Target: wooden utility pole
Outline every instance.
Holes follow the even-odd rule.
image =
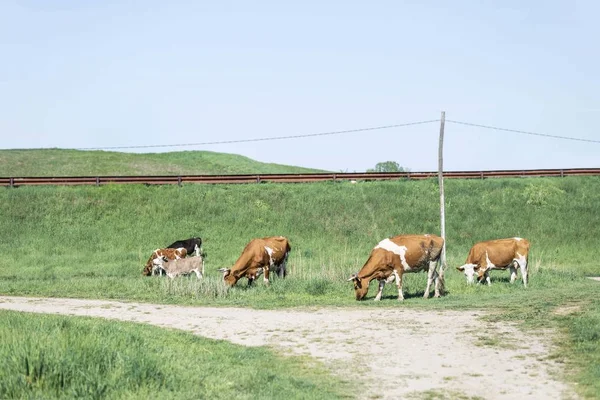
[[[441,236],[444,240],[441,257],[440,277],[443,289],[444,281],[444,273],[447,267],[446,260],[446,246],[445,223],[445,207],[444,192],[443,169],[443,144],[445,120],[445,111],[441,111],[439,143],[438,158],[438,179],[440,194],[440,214],[441,232]]]

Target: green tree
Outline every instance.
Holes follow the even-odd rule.
[[[393,161],[387,161],[383,162],[380,162],[376,164],[374,169],[367,169],[367,172],[407,172],[407,169],[406,169],[398,164],[397,162]]]

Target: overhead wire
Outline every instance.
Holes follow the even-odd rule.
[[[305,134],[282,136],[258,138],[243,139],[216,141],[193,143],[169,144],[157,145],[159,144],[151,145],[114,146],[108,147],[78,148],[75,150],[105,150],[128,149],[160,148],[165,147],[186,147],[214,145],[266,141],[292,139],[343,134],[370,131],[394,128],[418,125],[430,123],[439,121],[439,119],[430,120],[413,122],[381,126],[346,130],[325,132],[310,134]]]
[[[108,150],[131,149],[165,148],[174,147],[188,147],[215,145],[281,140],[328,136],[371,131],[411,126],[426,124],[440,121],[440,119],[428,120],[363,128],[306,134],[266,137],[259,138],[239,139],[190,143],[162,144],[140,145],[75,148],[77,150]],[[548,134],[500,127],[455,120],[445,119],[445,122],[462,125],[492,130],[516,133],[556,139],[576,141],[591,143],[600,143],[600,140],[590,139]]]
[[[600,140],[597,140],[581,138],[563,136],[546,134],[526,131],[485,125],[466,122],[446,119],[445,121],[451,123],[481,128],[502,131],[524,134],[550,138],[567,140],[578,141],[593,143],[600,143]]]

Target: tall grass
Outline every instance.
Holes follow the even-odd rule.
[[[276,398],[283,392],[286,398],[299,399],[324,399],[348,397],[348,386],[338,379],[331,378],[320,366],[300,358],[280,357],[263,348],[249,348],[220,341],[209,340],[186,333],[137,324],[76,317],[64,317],[0,311],[0,399],[28,398],[143,399],[151,398],[170,399],[247,399]]]
[[[222,185],[186,185],[180,188],[168,186],[42,187],[5,188],[0,190],[0,291],[4,293],[99,297],[160,301],[177,301],[172,288],[167,290],[163,280],[140,277],[142,266],[151,252],[176,240],[197,235],[203,237],[208,279],[206,283],[195,283],[198,296],[181,296],[189,301],[207,302],[213,297],[227,301],[222,288],[209,285],[210,279],[219,280],[218,267],[231,267],[250,238],[272,235],[286,235],[293,245],[289,263],[291,283],[323,278],[343,284],[346,278],[361,267],[374,245],[383,238],[402,233],[437,233],[439,222],[437,186],[433,181],[401,182],[362,182],[358,184],[336,183],[283,185],[271,184],[230,186]],[[480,240],[517,236],[528,238],[532,244],[530,262],[542,269],[569,272],[579,276],[600,273],[594,250],[600,247],[600,178],[569,178],[558,179],[492,179],[483,181],[449,180],[447,184],[447,242],[450,277],[455,272],[452,267],[462,264],[471,245]],[[537,284],[534,270],[532,284]]]

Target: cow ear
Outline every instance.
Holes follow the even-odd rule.
[[[218,271],[223,273],[223,277],[225,277],[230,274],[230,269],[225,268],[221,268],[219,269],[218,270]]]
[[[350,278],[346,280],[348,281],[352,281],[357,280],[358,277],[357,274],[352,274]]]
[[[457,270],[462,271],[464,271],[465,267],[464,265],[458,267],[457,268],[456,266]]]

